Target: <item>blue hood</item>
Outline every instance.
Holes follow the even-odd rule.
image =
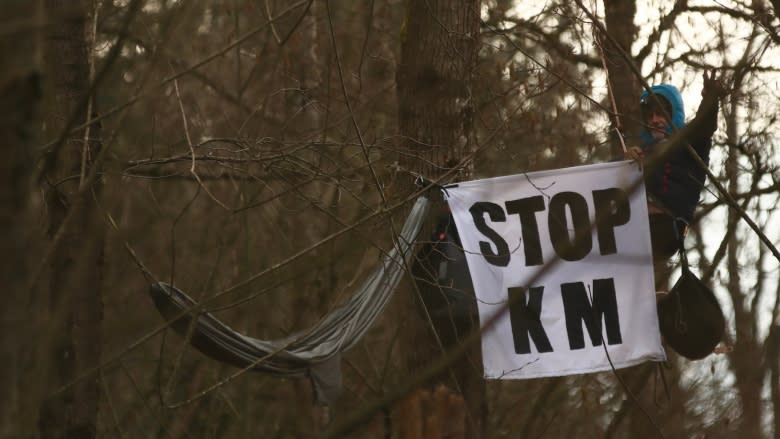
[[[651,92],[657,94],[666,98],[671,105],[672,109],[672,124],[675,129],[682,129],[685,125],[685,115],[683,101],[680,92],[675,86],[668,84],[655,85],[650,88]],[[643,124],[640,129],[640,138],[643,144],[655,143],[655,140],[647,130]],[[640,96],[641,101],[649,97],[649,93],[646,89]],[[666,131],[670,134],[673,132],[672,127],[668,127]]]

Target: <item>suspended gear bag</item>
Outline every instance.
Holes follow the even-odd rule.
[[[679,236],[680,255],[682,266],[682,274],[669,293],[660,300],[657,305],[660,330],[666,342],[670,346],[679,354],[691,360],[701,359],[709,355],[722,339],[725,329],[725,319],[720,305],[714,294],[690,269],[685,252],[683,238]]]
[[[432,318],[436,318],[472,324],[478,321],[476,301],[472,281],[464,252],[452,216],[448,214],[440,217],[430,243],[425,244],[417,254],[412,270],[413,277],[426,307]]]

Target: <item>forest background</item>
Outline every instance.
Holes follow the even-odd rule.
[[[4,291],[0,351],[3,366],[0,437],[14,437],[552,437],[780,438],[780,284],[778,280],[778,175],[780,2],[776,1],[652,1],[365,0],[352,2],[253,0],[5,0],[0,15],[0,132],[4,141],[0,192]],[[687,242],[695,269],[720,297],[728,320],[726,353],[691,362],[672,354],[662,369],[649,364],[611,373],[519,381],[482,381],[478,342],[459,347],[472,327],[426,319],[417,290],[408,277],[366,337],[342,358],[344,393],[332,407],[314,405],[309,381],[243,372],[205,357],[168,330],[147,293],[150,275],[181,287],[239,332],[270,340],[310,326],[338,304],[379,262],[416,196],[415,173],[440,183],[607,161],[621,154],[617,127],[630,145],[637,143],[638,99],[644,83],[672,82],[683,90],[689,118],[697,108],[703,70],[715,67],[731,92],[722,102],[710,167],[720,188],[709,182]],[[729,204],[731,198],[764,234],[764,243]],[[438,209],[428,221],[423,241],[435,225]]]

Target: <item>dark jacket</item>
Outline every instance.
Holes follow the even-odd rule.
[[[667,155],[661,164],[650,171],[646,169],[645,180],[646,190],[656,204],[670,211],[673,216],[682,218],[688,222],[692,220],[706,177],[706,172],[694,159],[683,144]],[[709,164],[709,155],[712,144],[712,137],[717,127],[717,115],[718,109],[717,100],[706,95],[702,100],[692,125],[695,130],[689,132],[686,139],[701,158],[705,164]],[[668,84],[661,84],[651,87],[652,92],[666,98],[672,107],[672,124],[675,129],[669,128],[670,136],[673,130],[682,130],[685,126],[685,116],[682,98],[678,88]],[[652,161],[654,154],[661,150],[660,145],[667,140],[655,141],[644,125],[640,131],[641,146],[647,161]],[[646,90],[642,95],[642,99],[649,98]]]

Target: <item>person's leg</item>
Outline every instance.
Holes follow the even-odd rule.
[[[649,215],[649,220],[651,239],[653,257],[654,261],[665,262],[669,260],[679,249],[679,240],[678,236],[680,232],[677,227],[673,218],[667,214],[663,213],[655,213]]]
[[[649,219],[651,238],[656,295],[656,299],[660,300],[668,293],[669,287],[669,278],[673,269],[669,261],[679,248],[677,238],[677,234],[674,221],[671,216],[658,209],[652,210],[653,205],[649,203]]]

